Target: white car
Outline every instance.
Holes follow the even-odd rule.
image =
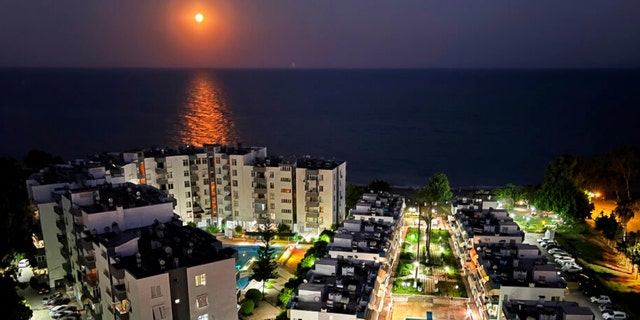
[[[561,270],[568,273],[578,273],[583,271],[583,269],[581,266],[574,264],[569,264],[564,266],[563,266]]]
[[[59,305],[49,309],[49,313],[51,317],[52,316],[57,313],[59,313],[63,311],[74,311],[74,312],[78,309],[74,306],[68,305]]]
[[[563,266],[568,263],[575,263],[575,259],[571,257],[560,257],[555,259],[555,262],[562,266]]]
[[[23,268],[30,267],[30,263],[29,259],[23,259],[18,262],[18,268]]]
[[[58,320],[66,317],[70,317],[78,315],[77,311],[71,310],[66,310],[64,311],[58,312],[52,315],[51,314],[51,319],[54,320]]]
[[[563,253],[567,254],[569,253],[564,250],[560,248],[551,248],[553,249],[549,249],[548,252],[550,254]]]
[[[607,311],[602,314],[603,319],[608,320],[614,319],[619,320],[627,319],[628,317],[626,313],[622,311]]]
[[[605,304],[611,304],[612,302],[610,298],[606,295],[601,295],[597,296],[594,296],[590,298],[590,299],[592,303]]]
[[[553,256],[554,258],[569,257],[573,258],[572,255],[571,255],[567,253],[557,253],[553,254]]]

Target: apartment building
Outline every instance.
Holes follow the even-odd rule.
[[[69,190],[94,187],[106,184],[121,184],[137,176],[137,168],[135,164],[119,164],[111,163],[107,169],[103,163],[99,162],[80,160],[76,160],[67,164],[60,164],[52,166],[32,175],[26,180],[28,195],[31,203],[35,206],[40,225],[41,234],[39,237],[44,245],[39,248],[36,257],[39,268],[47,270],[49,285],[53,287],[59,287],[64,283],[64,279],[70,270],[65,270],[65,266],[69,267],[65,256],[66,252],[60,250],[59,244],[65,241],[65,233],[60,230],[66,226],[61,219],[62,213],[60,203],[62,195]]]
[[[394,263],[398,257],[402,240],[402,210],[405,201],[400,196],[387,193],[366,194],[361,200],[385,208],[384,212],[396,218],[390,222],[375,216],[365,218],[345,220],[337,231],[331,243],[327,245],[328,256],[317,261],[303,284],[298,287],[298,295],[291,300],[289,307],[289,319],[383,319],[387,310],[384,301],[390,301],[391,277]]]
[[[309,271],[306,281],[298,287],[298,294],[289,302],[289,319],[317,320],[322,319],[347,320],[365,319],[369,311],[368,307],[375,285],[379,264],[369,261],[328,258],[324,258],[315,262],[314,269]]]
[[[65,228],[66,239],[61,239],[63,255],[73,281],[73,294],[80,305],[85,306],[89,315],[96,319],[237,319],[235,281],[235,250],[222,250],[222,244],[214,237],[199,229],[184,226],[173,212],[173,201],[161,191],[151,186],[126,183],[118,186],[108,185],[91,188],[68,190],[60,197],[61,225]]]
[[[453,216],[449,218],[454,246],[464,268],[471,291],[483,319],[513,319],[513,301],[518,301],[524,305],[531,303],[542,306],[560,305],[566,294],[566,282],[558,273],[554,265],[550,264],[542,254],[538,246],[524,243],[524,233],[508,214],[507,210],[499,209],[498,201],[460,198],[452,201]],[[572,310],[580,318],[584,310]],[[569,311],[557,311],[553,315]]]

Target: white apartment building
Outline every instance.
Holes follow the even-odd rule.
[[[106,186],[66,191],[59,199],[66,236],[61,250],[66,258],[74,281],[73,294],[80,306],[86,306],[88,314],[96,319],[237,319],[235,281],[235,251],[223,250],[220,242],[202,230],[182,225],[173,212],[173,200],[154,187],[129,183],[119,186]]]
[[[61,219],[63,213],[60,203],[61,197],[67,190],[71,190],[97,186],[105,184],[121,184],[136,177],[136,164],[114,166],[107,170],[103,164],[81,160],[77,160],[68,164],[60,164],[44,169],[40,172],[32,175],[26,181],[28,193],[30,201],[37,209],[42,234],[41,238],[45,245],[43,249],[38,249],[39,253],[36,257],[40,268],[47,268],[50,287],[58,287],[64,282],[64,278],[70,270],[65,257],[66,251],[61,251],[60,244],[66,240],[64,223]]]

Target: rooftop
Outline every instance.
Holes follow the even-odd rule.
[[[74,190],[73,193],[88,192],[92,192],[93,196],[92,203],[88,205],[77,205],[85,212],[89,214],[114,210],[116,207],[121,206],[125,209],[146,206],[161,203],[171,202],[174,201],[160,190],[151,186],[139,184],[126,183],[122,185],[114,186],[107,184],[92,188]]]
[[[182,222],[176,219],[170,223],[156,223],[146,227],[122,231],[115,228],[111,232],[95,236],[85,233],[90,240],[98,241],[110,251],[116,247],[137,238],[138,253],[130,256],[112,256],[116,263],[112,266],[117,270],[126,270],[136,278],[142,278],[164,273],[168,270],[184,267],[190,267],[227,259],[235,259],[237,252],[232,248],[223,248],[221,242],[214,236],[202,230],[188,226],[181,226]]]

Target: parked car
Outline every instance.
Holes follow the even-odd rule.
[[[560,253],[564,253],[568,254],[564,249],[557,247],[556,248],[552,248],[548,250],[548,253],[554,255],[552,254]]]
[[[41,289],[38,290],[38,294],[40,295],[49,294],[50,292],[50,287],[47,285],[45,285],[39,288]]]
[[[621,320],[627,319],[628,317],[626,313],[622,311],[607,311],[602,314],[603,319],[608,320],[612,319]]]
[[[29,259],[23,259],[18,262],[18,268],[21,268],[30,267],[30,263]]]
[[[47,302],[47,305],[51,308],[55,307],[55,306],[67,304],[71,301],[69,300],[71,299],[60,296],[59,297],[51,299]]]
[[[611,304],[612,302],[610,298],[606,295],[600,295],[598,296],[592,296],[590,299],[592,303],[605,304]]]
[[[565,257],[569,257],[573,258],[573,256],[572,255],[565,252],[563,253],[557,253],[553,254],[553,257],[556,258]]]
[[[560,269],[563,271],[569,273],[578,273],[583,271],[583,268],[580,266],[576,264],[567,264]]]
[[[78,315],[77,311],[69,310],[65,310],[67,311],[62,311],[51,315],[51,319],[54,320],[58,320],[65,317],[73,316]]]
[[[547,248],[551,245],[558,245],[556,244],[558,243],[553,240],[548,240],[550,241],[544,241],[540,243],[540,246],[543,248]]]
[[[615,307],[611,304],[607,303],[608,304],[602,304],[598,307],[600,311],[600,312],[604,313],[610,311],[618,310],[619,309]]]
[[[568,263],[575,263],[575,258],[569,257],[560,257],[555,259],[555,262],[562,266],[563,266]]]
[[[59,313],[63,311],[68,311],[68,310],[72,311],[76,311],[77,309],[77,307],[69,305],[59,305],[49,309],[49,312],[50,316],[54,314]]]

